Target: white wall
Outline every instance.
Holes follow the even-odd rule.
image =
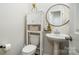
[[[71,8],[71,12],[70,21],[71,19],[70,28],[70,33],[72,37],[73,40],[72,41],[70,44],[71,47],[75,47],[79,52],[79,31],[76,30],[79,30],[79,21],[78,23],[79,19],[79,3],[73,3],[75,4],[70,4]]]
[[[11,46],[11,50],[3,54],[20,54],[21,51],[23,47],[24,43],[24,26],[25,14],[28,9],[28,4],[20,4],[22,3],[18,4],[19,3],[16,4],[12,3],[14,4],[10,3],[12,4],[7,3],[9,4],[6,3],[2,4],[4,3],[0,4],[0,41],[2,41],[4,43],[9,43],[13,46]]]

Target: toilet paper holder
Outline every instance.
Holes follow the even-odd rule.
[[[11,48],[11,44],[0,44],[0,49],[5,52],[9,51]]]
[[[0,45],[0,48],[6,48],[6,46],[2,45]]]

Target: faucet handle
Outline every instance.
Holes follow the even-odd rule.
[[[69,34],[69,37],[65,37],[66,40],[68,40],[72,41],[72,38]]]

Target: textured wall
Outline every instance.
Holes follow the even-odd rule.
[[[6,3],[2,4],[4,3],[0,4],[0,41],[4,43],[10,43],[12,45],[10,51],[9,51],[3,54],[20,54],[21,51],[23,47],[24,43],[24,26],[25,14],[27,10],[28,6],[27,8],[27,4],[17,4],[19,3],[15,4],[16,3],[11,4],[13,3],[9,4],[10,3],[6,4],[8,3],[4,4]]]

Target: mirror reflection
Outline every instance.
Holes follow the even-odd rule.
[[[54,5],[51,5],[53,6],[49,7],[48,11],[47,9],[46,18],[48,23],[54,26],[62,26],[68,23],[69,21],[69,6],[62,4],[58,4]]]

